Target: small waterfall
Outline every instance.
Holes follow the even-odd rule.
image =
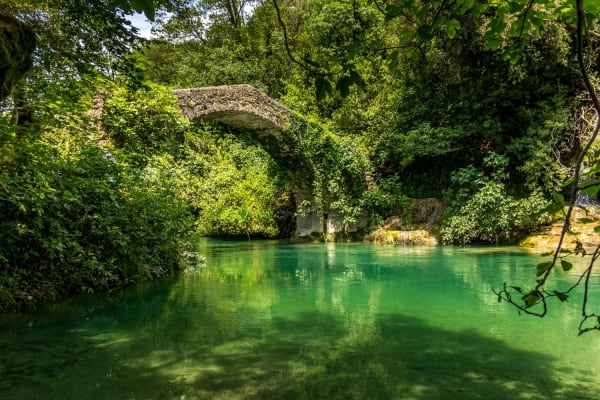
[[[579,206],[588,207],[600,207],[600,194],[595,196],[590,196],[586,194],[580,189],[578,189],[575,198],[574,204]],[[577,186],[580,187],[586,182],[582,177],[582,173],[580,175],[579,181],[577,182]],[[587,162],[584,162],[581,168],[581,173],[590,167]]]
[[[575,205],[585,207],[600,207],[600,193],[594,196],[590,196],[586,194],[580,188],[575,195]],[[578,183],[577,181],[577,186],[580,187],[586,182],[580,177]]]
[[[579,190],[578,191],[575,200],[575,205],[586,207],[600,207],[600,200],[595,196],[591,197],[593,196],[586,195],[583,191]]]

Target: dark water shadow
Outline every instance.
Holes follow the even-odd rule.
[[[582,382],[562,382],[553,369],[551,357],[532,351],[523,351],[508,347],[503,342],[485,337],[473,331],[453,332],[431,326],[417,319],[397,314],[380,316],[374,319],[372,325],[355,330],[356,337],[348,339],[347,323],[343,324],[330,315],[307,313],[298,320],[277,319],[275,332],[263,342],[259,357],[249,354],[240,364],[246,368],[251,363],[270,370],[266,384],[248,399],[424,399],[593,399],[596,392],[593,388],[584,388]],[[288,355],[300,368],[276,371],[283,355]],[[322,339],[331,344],[326,347],[317,344]],[[228,367],[228,372],[237,375],[234,370]],[[268,363],[270,357],[275,365]]]

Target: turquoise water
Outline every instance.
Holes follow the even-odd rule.
[[[515,248],[446,248],[384,247],[360,244],[284,244],[276,242],[231,242],[203,241],[199,249],[207,258],[206,267],[188,274],[110,294],[84,296],[51,307],[35,315],[19,315],[0,318],[0,399],[487,399],[600,399],[600,334],[576,335],[580,312],[574,298],[564,304],[552,301],[550,315],[544,319],[520,316],[507,304],[498,302],[492,291],[506,281],[522,285],[532,280],[538,259]],[[556,271],[555,280],[565,283],[578,269],[577,265],[571,273]],[[600,292],[598,276],[594,276],[593,291]]]

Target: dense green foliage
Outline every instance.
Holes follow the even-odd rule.
[[[450,187],[444,192],[447,219],[441,233],[443,242],[465,244],[477,241],[483,241],[495,243],[512,243],[520,240],[523,236],[535,231],[545,224],[551,222],[551,218],[545,211],[549,203],[539,190],[535,190],[527,197],[518,199],[508,194],[506,186],[510,176],[507,170],[509,163],[509,159],[491,151],[483,161],[483,167],[488,170],[489,177],[483,170],[476,169],[472,166],[460,169],[452,174]]]
[[[1,227],[0,232],[0,305],[3,310],[37,306],[40,302],[74,293],[115,288],[144,277],[159,276],[172,272],[179,264],[185,235],[192,221],[185,205],[176,199],[170,186],[163,184],[152,172],[132,169],[121,162],[117,157],[96,145],[93,141],[81,135],[81,126],[76,125],[59,131],[50,129],[33,138],[25,138],[8,154],[9,146],[3,145],[0,200]]]
[[[221,125],[200,122],[193,124],[183,118],[172,93],[167,89],[152,84],[150,88],[132,93],[126,90],[114,90],[106,101],[104,111],[104,125],[112,144],[129,164],[156,172],[160,177],[160,181],[175,188],[175,196],[186,204],[196,218],[196,230],[201,234],[233,237],[242,236],[246,237],[253,236],[275,237],[279,235],[277,214],[284,205],[277,200],[286,194],[285,182],[280,178],[274,162],[262,148],[245,142],[248,136]]]

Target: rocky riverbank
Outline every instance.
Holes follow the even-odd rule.
[[[563,244],[563,248],[573,250],[579,242],[587,251],[591,250],[600,245],[600,233],[595,231],[596,227],[600,226],[600,207],[588,207],[585,209],[579,208],[575,209],[570,226],[570,233],[566,235]],[[550,226],[546,227],[538,233],[530,235],[519,244],[523,247],[541,253],[554,250],[558,244],[563,227],[565,221],[558,221]]]

